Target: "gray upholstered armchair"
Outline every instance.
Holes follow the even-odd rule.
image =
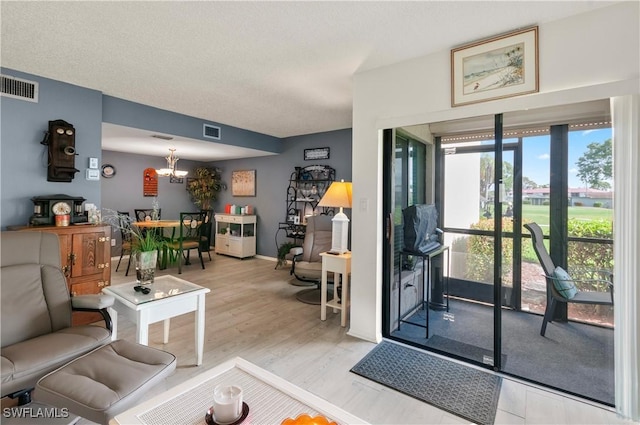
[[[332,217],[325,215],[312,216],[308,218],[303,246],[292,248],[290,252],[293,256],[293,262],[291,272],[298,279],[304,282],[310,282],[315,283],[315,287],[301,291],[297,294],[297,299],[308,304],[320,304],[320,287],[322,267],[322,260],[319,254],[327,251],[331,249],[332,233]],[[328,280],[332,281],[333,277],[333,273],[328,273]]]
[[[58,236],[52,233],[7,231],[0,234],[1,255],[0,260],[1,286],[1,369],[2,396],[18,397],[20,404],[29,403],[31,390],[41,377],[74,359],[111,341],[111,321],[106,309],[114,303],[113,297],[102,295],[84,295],[71,298],[61,267]],[[103,315],[107,327],[88,325],[72,327],[72,305],[75,310],[98,311]]]

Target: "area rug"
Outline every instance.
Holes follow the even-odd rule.
[[[352,372],[408,395],[477,424],[490,425],[494,424],[502,379],[496,375],[435,356],[425,352],[384,340],[351,369]]]

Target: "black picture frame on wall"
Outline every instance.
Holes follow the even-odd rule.
[[[313,148],[304,150],[304,160],[320,160],[329,159],[330,155],[330,147],[323,147],[321,148]]]

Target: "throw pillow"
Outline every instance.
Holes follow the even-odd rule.
[[[555,289],[564,297],[568,299],[572,299],[578,292],[573,280],[570,276],[564,269],[560,267],[556,267],[553,274],[553,281]]]

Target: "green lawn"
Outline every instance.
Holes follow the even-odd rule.
[[[611,209],[588,207],[568,207],[568,217],[583,220],[602,220],[613,221],[613,210]],[[549,206],[523,205],[522,210],[523,222],[535,222],[540,225],[545,233],[549,225],[549,217],[550,211]]]

